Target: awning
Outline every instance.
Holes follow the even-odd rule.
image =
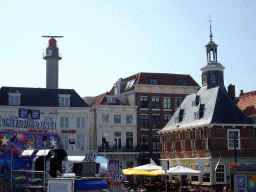
[[[101,189],[105,189],[109,188],[109,187],[106,181],[104,180],[76,180],[75,183],[75,191],[80,190],[88,190]]]
[[[35,150],[24,150],[21,155],[22,156],[31,156],[32,155],[34,151],[37,151]]]
[[[42,149],[44,150],[39,150],[36,155],[37,156],[47,156],[51,149]]]

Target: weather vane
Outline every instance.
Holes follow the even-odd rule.
[[[211,15],[209,15],[209,20],[208,20],[210,23],[210,41],[212,41],[212,37],[213,37],[211,29],[211,23],[212,19],[211,21]]]

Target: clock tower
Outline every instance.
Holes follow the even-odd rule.
[[[224,83],[223,72],[225,68],[221,64],[217,62],[217,46],[219,46],[212,41],[213,34],[212,36],[211,25],[211,20],[209,20],[210,24],[210,40],[206,46],[207,62],[201,69],[202,73],[202,87],[207,86],[208,89],[219,86],[220,88],[224,87]]]

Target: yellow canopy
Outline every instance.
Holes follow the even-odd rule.
[[[146,171],[139,169],[136,170],[132,168],[130,168],[122,170],[125,175],[133,175],[148,176],[155,176],[157,175],[148,171]]]
[[[158,176],[159,175],[165,175],[164,171],[160,169],[159,170],[149,171],[152,173]]]

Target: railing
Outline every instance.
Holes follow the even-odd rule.
[[[44,181],[44,171],[39,171],[21,170],[13,170],[12,173],[12,177],[13,177],[11,185],[12,185],[12,188],[25,188],[23,187],[30,188],[42,188],[47,187],[47,182]],[[51,177],[46,171],[45,173],[45,177],[47,178],[51,178]]]
[[[123,146],[119,147],[114,145],[112,146],[106,147],[101,145],[99,146],[98,147],[98,152],[137,152],[139,151],[138,146]]]
[[[48,54],[43,52],[43,59],[45,57],[49,57],[53,56],[62,58],[62,54]]]

